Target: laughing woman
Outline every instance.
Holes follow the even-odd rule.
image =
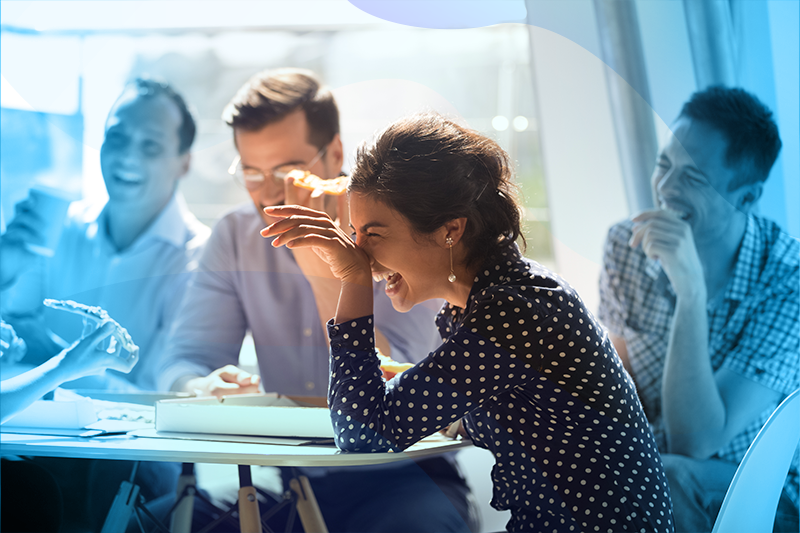
[[[267,208],[269,214],[283,219],[262,231],[277,246],[311,246],[330,266],[342,285],[336,317],[328,324],[331,347],[329,403],[339,448],[352,452],[399,451],[463,417],[464,426],[474,443],[495,455],[493,507],[512,510],[508,531],[621,531],[672,532],[671,504],[661,461],[634,388],[606,334],[571,287],[558,276],[522,256],[515,242],[520,235],[520,208],[515,199],[507,155],[492,140],[436,115],[419,115],[391,124],[371,145],[361,146],[349,188],[350,212],[355,242],[323,213],[293,206]],[[387,277],[386,291],[396,309],[404,311],[425,300],[443,297],[447,302],[436,320],[444,343],[413,368],[387,382],[382,379],[374,346],[371,278]]]

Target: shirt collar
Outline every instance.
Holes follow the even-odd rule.
[[[482,266],[475,275],[467,302],[467,307],[480,292],[490,287],[506,282],[510,279],[503,274],[508,274],[509,268],[503,268],[499,265],[503,262],[508,262],[511,264],[518,262],[522,259],[522,255],[516,243],[513,243],[501,251],[485,260]],[[439,317],[455,317],[456,321],[466,310],[446,301],[439,313]]]
[[[131,248],[135,247],[152,239],[164,241],[176,247],[181,247],[185,244],[186,228],[186,216],[189,212],[182,195],[176,190],[168,202],[155,219],[142,234],[137,237]],[[108,203],[107,202],[98,218],[99,229],[103,235],[107,236]]]
[[[728,284],[725,294],[725,298],[731,300],[742,301],[750,291],[751,287],[757,283],[761,268],[759,251],[764,249],[764,236],[757,229],[757,225],[753,216],[748,216],[745,232],[740,245],[733,275]]]
[[[485,289],[509,281],[505,274],[509,273],[509,268],[505,267],[501,267],[501,263],[507,262],[510,264],[517,262],[522,258],[521,253],[515,242],[508,246],[496,254],[486,259],[483,265],[477,272],[474,278],[468,301],[470,300],[481,291]]]

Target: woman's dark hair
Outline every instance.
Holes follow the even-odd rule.
[[[484,260],[521,236],[521,210],[507,154],[491,139],[457,124],[437,114],[420,114],[399,120],[380,132],[371,144],[364,143],[358,148],[356,165],[351,177],[349,191],[360,193],[380,201],[405,217],[417,234],[428,235],[453,219],[465,217],[468,221],[462,238],[467,250],[466,262],[470,267],[479,266]]]

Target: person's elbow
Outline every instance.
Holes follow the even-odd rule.
[[[360,453],[369,452],[398,452],[402,450],[394,445],[391,440],[381,435],[368,426],[357,422],[351,419],[338,421],[334,418],[333,423],[335,443],[340,450],[347,452],[353,452]]]

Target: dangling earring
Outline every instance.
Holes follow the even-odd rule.
[[[448,277],[448,281],[452,283],[456,281],[456,276],[454,272],[453,265],[453,254],[452,250],[453,244],[453,240],[449,235],[446,239],[446,243],[449,247],[450,251],[450,274]]]

